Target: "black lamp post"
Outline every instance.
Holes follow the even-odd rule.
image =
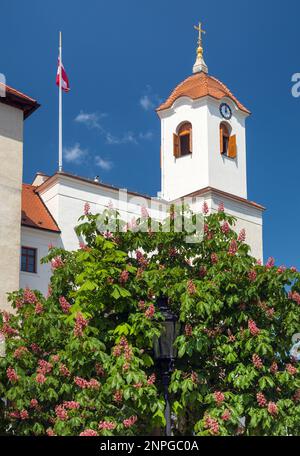
[[[166,436],[171,436],[171,409],[169,401],[169,394],[168,389],[170,381],[170,376],[173,369],[174,362],[177,356],[177,350],[174,346],[174,343],[180,332],[180,324],[177,317],[171,311],[168,306],[168,299],[164,297],[157,298],[157,304],[158,310],[162,313],[164,320],[162,323],[163,329],[160,337],[154,340],[154,354],[157,361],[159,362],[162,373],[162,381],[164,389],[164,397],[166,405],[165,409],[166,429]]]

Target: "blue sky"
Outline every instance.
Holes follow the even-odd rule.
[[[117,0],[57,1],[45,2],[29,0],[25,2],[1,0],[1,50],[0,71],[6,75],[7,83],[35,98],[42,104],[41,108],[25,122],[24,181],[30,182],[37,170],[52,173],[57,169],[57,91],[55,80],[58,46],[58,30],[63,30],[63,61],[69,76],[72,91],[64,96],[64,124],[65,170],[90,177],[100,174],[102,181],[153,195],[160,189],[160,169],[159,165],[160,127],[154,108],[182,80],[190,74],[195,58],[196,34],[192,27],[200,18],[203,22],[207,33],[205,39],[205,59],[211,74],[222,80],[253,113],[247,124],[248,198],[267,206],[264,221],[264,257],[273,255],[279,264],[300,266],[299,231],[300,99],[291,96],[291,75],[300,71],[299,44],[300,2],[295,0],[284,3],[272,0],[227,0],[226,4],[218,0],[188,0],[183,4],[180,0],[165,1]]]

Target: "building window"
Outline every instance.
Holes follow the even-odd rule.
[[[237,154],[236,135],[231,135],[231,129],[230,125],[224,122],[223,121],[220,125],[220,153],[225,156],[227,156],[230,158],[236,158]]]
[[[21,271],[26,272],[32,273],[36,273],[36,265],[37,249],[28,247],[23,247],[22,245],[21,252]]]
[[[192,154],[192,127],[191,123],[187,122],[182,123],[177,130],[177,133],[173,135],[173,153],[176,159],[177,158]]]

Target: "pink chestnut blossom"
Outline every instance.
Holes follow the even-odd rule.
[[[206,215],[209,213],[209,209],[207,203],[208,202],[204,202],[202,208],[202,212],[205,216]]]
[[[211,256],[211,262],[214,264],[218,263],[218,257],[216,253],[212,253]]]
[[[145,312],[145,317],[148,319],[152,319],[155,313],[155,308],[154,304],[150,304],[150,305]]]
[[[23,299],[24,303],[35,304],[36,304],[37,300],[37,298],[34,292],[28,288],[25,288],[24,292],[23,293]]]
[[[191,379],[194,384],[198,384],[199,382],[199,378],[197,373],[193,371],[191,373]]]
[[[137,420],[137,416],[132,416],[127,419],[123,420],[123,424],[125,428],[129,428],[133,426],[136,422]]]
[[[80,250],[89,251],[90,249],[87,244],[83,243],[85,242],[80,242],[79,245]]]
[[[2,328],[1,333],[5,336],[14,336],[18,334],[18,331],[15,329],[11,327],[9,323],[4,323]]]
[[[98,427],[100,428],[98,429],[112,430],[116,428],[116,423],[109,421],[100,421]]]
[[[221,392],[220,391],[216,391],[215,393],[214,391],[214,398],[217,404],[220,405],[223,401],[224,403],[225,398],[224,394]]]
[[[271,366],[270,369],[270,371],[273,375],[277,373],[278,369],[278,366],[276,362],[274,361]]]
[[[265,407],[267,403],[266,399],[263,393],[262,392],[258,392],[256,396],[257,402],[260,407]]]
[[[256,280],[257,276],[257,274],[255,270],[251,270],[250,272],[249,270],[248,277],[251,282],[254,282]]]
[[[52,364],[44,360],[39,360],[38,363],[39,366],[37,370],[38,373],[46,375],[47,374],[51,372],[53,367]]]
[[[224,203],[222,202],[220,202],[218,207],[218,211],[219,213],[223,213],[224,211]]]
[[[80,377],[75,377],[74,380],[75,384],[81,388],[83,389],[87,388],[88,382],[88,381]]]
[[[121,284],[125,284],[128,281],[129,277],[129,272],[127,270],[123,270],[120,275],[119,277],[119,281]]]
[[[261,369],[263,368],[263,364],[261,359],[257,354],[253,354],[252,358],[252,362],[255,368],[257,369]]]
[[[207,270],[205,266],[200,266],[199,271],[199,275],[202,279],[203,278],[206,276],[207,272]]]
[[[271,269],[273,266],[274,268],[275,263],[275,259],[272,257],[270,257],[267,262],[266,264],[266,268]]]
[[[40,384],[44,384],[46,381],[47,380],[45,375],[41,373],[39,373],[38,375],[37,373],[35,380],[36,378],[36,382]]]
[[[59,405],[55,407],[55,412],[58,419],[62,421],[66,421],[68,418],[68,413],[63,406],[64,405]]]
[[[19,379],[19,378],[14,368],[10,367],[8,367],[6,371],[7,377],[11,383],[14,383],[18,381]]]
[[[150,385],[154,385],[154,384],[156,380],[156,374],[154,373],[150,375],[147,380],[147,384]]]
[[[215,435],[219,434],[219,425],[217,420],[213,418],[209,417],[211,416],[206,416],[204,422],[204,427],[210,431],[211,433]]]
[[[193,334],[193,329],[191,325],[191,323],[190,325],[189,323],[185,325],[185,334],[187,337],[191,337]]]
[[[60,357],[57,353],[56,355],[52,355],[51,358],[51,360],[55,363],[59,361],[60,359]]]
[[[300,305],[300,295],[299,293],[295,291],[296,292],[289,292],[289,293],[288,297],[299,305]]]
[[[90,211],[90,205],[87,201],[84,205],[84,214],[85,216],[89,215]]]
[[[144,218],[148,218],[149,216],[149,214],[147,208],[144,206],[142,206],[141,209],[141,216]]]
[[[231,416],[231,413],[227,408],[222,415],[221,417],[224,422],[225,420],[225,422],[230,420]]]
[[[244,229],[243,228],[240,232],[238,237],[238,241],[243,242],[245,242],[246,238],[246,230]]]
[[[99,377],[103,377],[105,375],[105,371],[103,367],[100,363],[96,363],[95,368],[96,373]]]
[[[277,403],[272,402],[269,402],[268,405],[268,411],[272,416],[276,416],[278,413],[278,408],[276,404]]]
[[[20,359],[24,354],[28,353],[28,349],[24,346],[21,346],[19,347],[14,351],[13,356],[18,359]]]
[[[83,330],[87,327],[88,323],[88,319],[87,321],[80,312],[78,312],[75,319],[74,332],[75,337],[82,337],[83,335]]]
[[[257,326],[255,322],[253,320],[249,320],[248,323],[248,328],[252,336],[256,336],[259,335],[260,331],[260,330]]]
[[[221,231],[225,234],[228,234],[230,230],[230,227],[228,222],[226,221],[225,220],[221,227]]]
[[[35,314],[39,315],[42,314],[44,309],[43,310],[43,306],[42,303],[38,302],[37,302],[35,306]]]
[[[9,412],[9,417],[15,419],[20,419],[20,412],[17,410]]]
[[[79,436],[85,436],[89,437],[94,436],[98,436],[98,433],[94,430],[90,429],[86,429],[80,433]]]
[[[64,263],[60,256],[58,256],[54,258],[51,261],[51,266],[53,270],[59,269],[60,268],[64,266]]]
[[[196,286],[193,281],[194,280],[189,280],[187,286],[187,290],[190,295],[192,295],[196,294],[197,290]]]
[[[68,377],[70,376],[70,372],[68,368],[63,364],[61,364],[59,368],[59,371],[62,376]]]
[[[21,420],[27,420],[29,417],[28,411],[24,409],[20,411],[20,416]]]
[[[38,405],[38,400],[34,398],[32,399],[31,399],[30,403],[30,407],[32,408],[36,408]]]
[[[63,407],[67,409],[79,409],[80,407],[80,406],[79,402],[75,401],[64,401],[63,403]]]
[[[233,256],[237,253],[238,249],[238,246],[236,241],[234,240],[233,239],[230,243],[229,249],[228,251],[229,255]]]
[[[297,374],[297,368],[295,367],[291,364],[287,364],[286,367],[287,372],[291,375],[293,375]]]
[[[114,394],[113,398],[115,402],[120,403],[123,401],[123,392],[121,390],[117,390]]]

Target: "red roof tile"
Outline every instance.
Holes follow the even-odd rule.
[[[218,100],[222,99],[223,97],[227,97],[234,101],[240,110],[250,114],[250,112],[246,107],[242,105],[227,87],[217,79],[202,72],[192,75],[179,84],[172,92],[165,102],[160,105],[156,110],[159,111],[167,109],[172,106],[176,99],[185,96],[195,100],[206,96],[210,96]]]
[[[57,232],[61,232],[60,231],[57,224],[44,203],[40,197],[37,192],[35,192],[36,187],[28,184],[23,184],[22,189],[22,207],[21,224],[24,226],[45,230]]]

